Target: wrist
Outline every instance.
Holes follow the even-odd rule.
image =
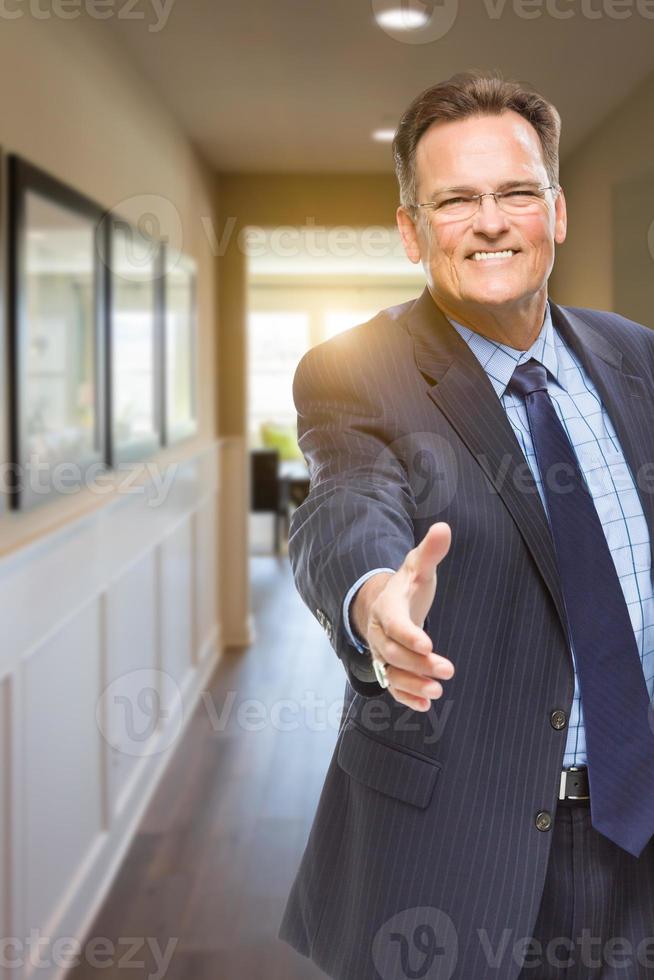
[[[352,602],[350,618],[353,631],[361,643],[368,645],[367,636],[370,607],[377,597],[385,587],[393,572],[379,572],[368,579],[357,591]]]

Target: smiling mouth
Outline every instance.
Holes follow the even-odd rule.
[[[468,256],[467,258],[480,263],[483,262],[495,262],[515,256],[520,250],[506,249],[504,250],[482,251],[476,251]]]

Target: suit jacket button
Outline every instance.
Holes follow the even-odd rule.
[[[565,712],[561,709],[557,709],[552,712],[550,716],[550,722],[553,728],[557,730],[563,729],[566,726],[567,720]]]
[[[541,831],[546,831],[550,829],[552,824],[551,814],[547,811],[538,811],[535,821],[537,829]]]

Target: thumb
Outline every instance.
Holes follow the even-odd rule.
[[[434,573],[435,568],[445,556],[449,550],[451,542],[451,528],[446,522],[438,522],[431,525],[424,537],[415,550],[414,563],[414,569],[419,577],[431,577]]]

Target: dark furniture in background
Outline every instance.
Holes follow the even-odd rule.
[[[250,511],[257,513],[274,513],[274,548],[276,555],[281,553],[281,521],[284,521],[285,532],[288,536],[291,509],[300,505],[307,496],[309,489],[309,474],[304,462],[297,460],[280,460],[278,449],[250,449]]]
[[[281,460],[278,467],[278,474],[282,490],[282,502],[287,521],[290,519],[291,505],[294,510],[307,498],[310,483],[308,471],[304,460]]]
[[[283,514],[281,503],[281,491],[278,475],[279,453],[277,449],[252,449],[250,453],[250,511],[256,513],[274,513],[274,546],[276,555],[280,553],[281,538],[280,531],[280,521]]]

